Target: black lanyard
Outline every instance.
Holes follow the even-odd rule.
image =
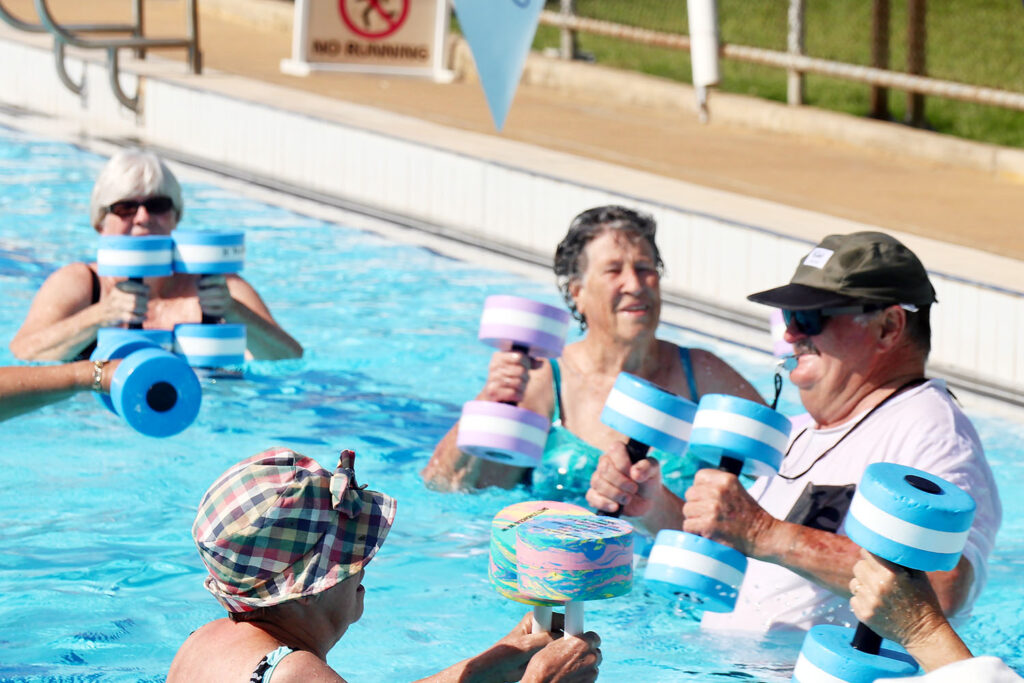
[[[919,377],[905,383],[886,397],[869,411],[852,426],[831,446],[823,452],[800,474],[789,476],[779,472],[777,476],[787,480],[795,480],[804,476],[820,461],[831,452],[852,432],[891,399],[905,390],[922,384],[928,380],[924,377]],[[809,428],[805,427],[791,442],[783,458],[788,457],[794,445],[804,434]]]

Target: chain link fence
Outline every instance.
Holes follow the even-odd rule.
[[[797,99],[806,104],[853,114],[898,120],[968,138],[1024,148],[1024,5],[1016,0],[735,0],[717,0],[722,56],[720,90],[785,102],[795,100],[787,70],[772,53],[787,53],[793,3],[801,5],[803,60],[791,60],[788,66],[805,71]],[[690,83],[686,0],[548,0],[534,47],[612,66]],[[573,33],[553,25],[568,12],[582,23]],[[922,90],[929,96],[888,90],[881,86]],[[913,74],[930,77],[926,82]]]

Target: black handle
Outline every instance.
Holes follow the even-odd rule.
[[[219,324],[225,321],[222,317],[210,315],[203,312],[201,320],[202,324]]]
[[[737,476],[741,473],[743,465],[743,461],[728,455],[722,455],[719,466],[719,470],[727,472]]]
[[[132,322],[127,325],[127,329],[143,329],[143,324],[141,323]],[[128,280],[132,282],[143,283],[143,278],[136,277],[128,278]]]
[[[630,438],[626,445],[626,450],[630,458],[630,462],[634,464],[646,458],[650,447],[636,439]],[[621,515],[621,507],[615,511],[611,512],[601,510],[596,513],[601,516],[618,517]]]
[[[853,648],[870,655],[876,655],[879,653],[882,640],[881,636],[862,623],[859,622],[851,644]]]

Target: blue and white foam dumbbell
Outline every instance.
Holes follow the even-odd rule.
[[[691,435],[692,422],[698,406],[693,402],[667,391],[648,381],[625,372],[620,372],[606,401],[600,417],[602,422],[628,438],[627,451],[632,462],[637,463],[645,457],[650,448],[681,455],[685,452]],[[617,511],[610,516],[619,516]]]
[[[702,606],[705,610],[715,612],[727,612],[733,609],[747,566],[747,558],[736,550],[694,534],[666,529],[658,532],[649,556],[644,578],[647,586],[656,592],[671,598],[682,598]]]
[[[741,473],[757,476],[769,476],[778,471],[787,445],[792,424],[786,416],[759,403],[738,397],[719,394],[708,394],[701,398],[694,418],[688,453],[704,462],[737,475]]]
[[[946,571],[955,567],[965,546],[975,511],[975,503],[969,494],[942,478],[917,469],[893,463],[876,463],[868,466],[855,494],[845,521],[845,530],[851,540],[875,555],[908,568],[923,571]],[[855,630],[829,625],[815,626],[808,632],[795,668],[792,680],[799,683],[867,683],[883,677],[909,677],[916,673],[917,665],[902,648],[881,638],[861,623]]]
[[[773,474],[779,468],[788,439],[791,423],[787,417],[763,405],[738,397],[709,393],[701,398],[693,422],[688,453],[708,464],[736,475],[742,472],[757,476]],[[682,531],[662,530],[655,539],[644,578],[655,591],[684,598],[701,605],[707,611],[726,612],[733,610],[747,564],[746,556],[732,548]]]
[[[100,235],[97,253],[97,272],[100,277],[122,277],[141,282],[143,278],[168,276],[173,273],[173,242],[169,236]],[[134,323],[128,326],[132,329],[141,329],[141,324]]]
[[[186,358],[190,364],[196,367],[222,367],[244,364],[247,341],[245,325],[225,323],[220,319],[203,314],[202,324],[184,323],[175,326],[175,351]],[[179,231],[173,233],[174,249],[173,267],[176,272],[204,275],[237,273],[243,268],[245,255],[244,232]]]
[[[546,417],[512,404],[489,401],[469,401],[464,406],[459,424],[456,444],[461,451],[486,459],[521,467],[536,467],[540,464],[550,424]],[[486,298],[480,326],[479,340],[500,350],[521,352],[533,358],[554,358],[560,355],[568,332],[569,314],[563,309],[521,297],[498,295]]]
[[[153,344],[148,337],[133,330],[117,330],[118,334],[110,333],[101,338],[91,357],[92,361],[122,359],[112,378],[109,395],[98,394],[99,401],[110,411],[120,416],[135,430],[148,436],[163,437],[175,435],[189,426],[197,416],[201,402],[201,387],[193,370],[177,356]]]

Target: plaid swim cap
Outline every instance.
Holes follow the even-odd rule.
[[[202,559],[210,574],[204,585],[229,612],[246,612],[326,590],[361,570],[381,547],[394,519],[397,502],[389,496],[357,486],[353,469],[355,452],[341,451],[339,466],[332,475],[314,460],[282,447],[266,450],[231,467],[216,480],[201,500],[192,533]]]

